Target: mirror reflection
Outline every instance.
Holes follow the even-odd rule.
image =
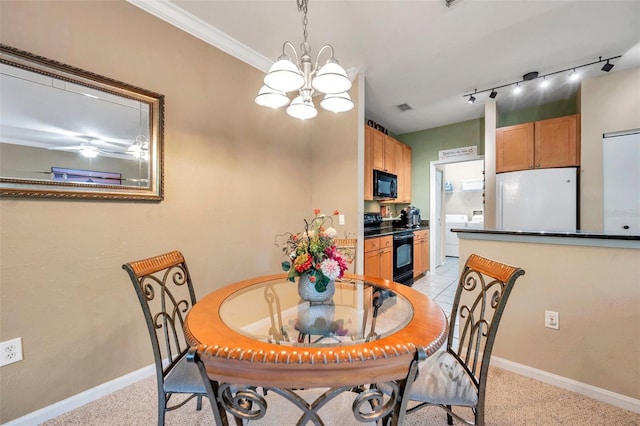
[[[139,199],[162,200],[162,96],[5,46],[1,46],[0,87],[2,98],[0,105],[0,190],[2,196],[42,196]]]

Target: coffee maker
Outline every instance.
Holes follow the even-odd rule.
[[[402,209],[400,219],[403,226],[407,228],[415,228],[420,226],[420,209],[413,206],[409,206]]]

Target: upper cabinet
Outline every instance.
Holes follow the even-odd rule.
[[[397,170],[396,157],[397,153],[396,148],[399,142],[378,130],[373,129],[373,155],[372,159],[373,163],[373,169],[384,171],[393,174],[397,174]]]
[[[412,160],[412,148],[406,145],[398,142],[396,153],[396,158],[398,182],[398,195],[396,201],[398,203],[411,203],[411,192]]]
[[[410,147],[379,131],[370,126],[365,124],[364,176],[364,200],[373,200],[373,170],[381,170],[398,176],[398,198],[389,202],[404,203],[411,203],[411,197],[412,151]]]
[[[496,129],[496,173],[539,168],[545,168],[579,166],[580,162],[580,142],[578,115],[562,117],[500,128]]]
[[[373,200],[373,132],[375,131],[372,127],[365,125],[365,135],[364,158],[364,200]]]

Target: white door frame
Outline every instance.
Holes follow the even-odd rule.
[[[435,238],[432,235],[429,239],[429,265],[436,265],[436,252],[435,248],[436,240],[442,240],[442,230],[444,223],[441,223],[439,228],[435,223],[436,217],[435,213],[436,199],[436,191],[435,186],[436,182],[435,175],[437,166],[442,165],[480,160],[484,161],[484,155],[479,155],[481,156],[468,157],[457,159],[430,161],[430,196],[429,223],[430,233],[436,232],[440,233],[440,238]],[[441,201],[441,205],[444,206],[443,196],[443,192],[440,192]],[[432,271],[430,266],[430,268],[430,274]]]

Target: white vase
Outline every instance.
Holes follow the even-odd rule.
[[[298,293],[301,299],[311,302],[323,302],[331,299],[335,292],[335,281],[333,280],[328,283],[324,292],[318,292],[315,287],[315,283],[311,282],[309,273],[304,273],[299,277],[298,284]]]

